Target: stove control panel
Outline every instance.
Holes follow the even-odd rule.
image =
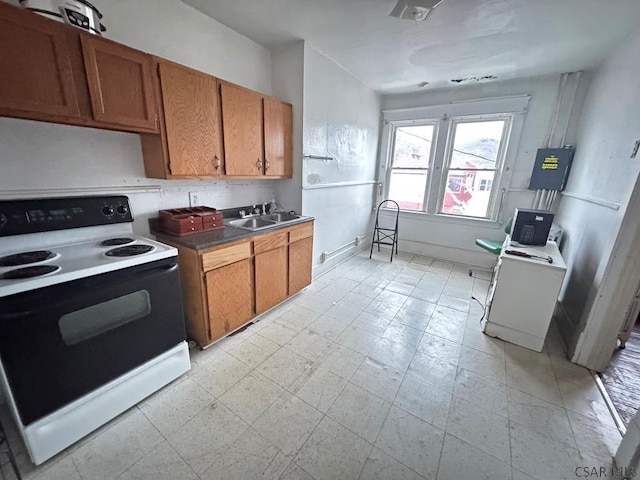
[[[133,218],[130,212],[128,197],[124,196],[94,196],[92,197],[73,197],[0,201],[0,237],[14,235],[111,224],[132,222]]]

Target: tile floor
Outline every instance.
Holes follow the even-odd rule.
[[[370,260],[362,253],[324,275],[297,296],[262,317],[258,323],[204,351],[192,350],[192,371],[39,468],[30,467],[24,452],[17,455],[27,478],[77,480],[116,479],[328,479],[546,480],[575,479],[577,466],[608,466],[621,438],[589,372],[567,361],[557,330],[552,326],[544,353],[537,353],[484,336],[480,329],[481,307],[471,296],[484,300],[489,281],[468,277],[468,267],[401,253],[390,265],[385,254]],[[12,478],[5,465],[6,478]]]

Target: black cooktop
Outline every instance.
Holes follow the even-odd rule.
[[[125,257],[144,254],[152,251],[155,247],[148,245],[138,244],[130,245],[117,248],[107,251],[106,254],[107,256],[118,257]]]
[[[60,270],[61,267],[54,265],[41,265],[37,266],[30,266],[8,271],[3,274],[0,278],[9,280],[14,279],[24,279],[36,277],[56,272],[56,271]]]
[[[113,238],[102,241],[100,245],[103,246],[116,246],[129,244],[134,242],[135,240],[133,238],[121,237],[119,238]]]
[[[57,255],[51,251],[44,250],[40,251],[25,252],[11,255],[0,258],[0,266],[5,267],[24,265],[43,261],[54,258]]]

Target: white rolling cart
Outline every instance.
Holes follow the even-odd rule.
[[[566,272],[566,266],[555,242],[547,242],[546,246],[524,247],[510,246],[510,237],[507,237],[498,260],[487,302],[487,317],[483,323],[483,331],[488,335],[537,351],[542,351],[547,332]],[[504,250],[514,250],[544,258],[528,258],[507,254]],[[550,257],[552,264],[543,259]]]

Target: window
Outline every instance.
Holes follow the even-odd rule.
[[[500,201],[499,194],[510,139],[518,136],[512,133],[517,113],[525,111],[529,96],[515,99],[502,99],[385,112],[387,143],[383,153],[387,157],[381,168],[386,168],[386,198],[397,201],[402,210],[468,218],[497,219]],[[522,124],[521,119],[516,125],[519,130]]]

